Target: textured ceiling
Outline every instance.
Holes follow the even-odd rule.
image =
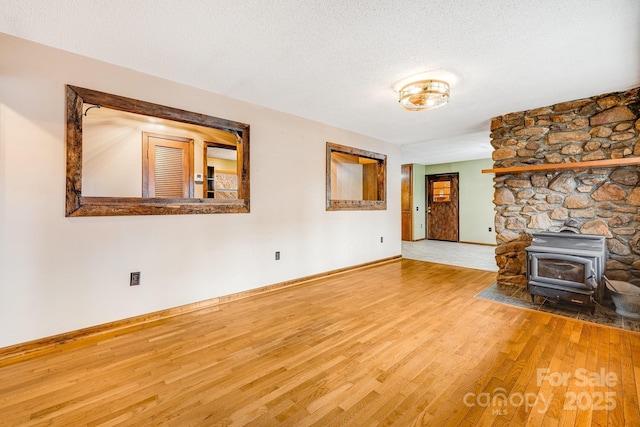
[[[0,32],[17,36],[238,99],[336,126],[402,145],[403,162],[431,164],[490,157],[489,120],[498,115],[609,92],[625,90],[640,85],[640,0],[546,0],[534,1],[496,0],[264,0],[136,0],[84,1],[72,0],[0,0]],[[408,112],[399,107],[393,85],[406,77],[423,72],[445,77],[451,82],[451,103],[438,109],[424,112]]]

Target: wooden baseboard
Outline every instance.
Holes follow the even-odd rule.
[[[497,246],[496,244],[486,243],[475,242],[459,241],[459,243],[472,244],[476,245],[489,246],[495,247]]]
[[[6,347],[0,349],[0,366],[17,361],[23,360],[27,357],[52,351],[62,344],[91,338],[96,340],[127,329],[132,330],[142,327],[151,323],[160,321],[183,314],[214,307],[218,305],[246,298],[284,290],[296,286],[307,284],[319,279],[356,270],[401,260],[401,254],[392,257],[344,268],[338,269],[245,291],[218,297],[185,305],[98,325],[35,340]]]
[[[457,242],[451,242],[454,243],[459,243],[470,244],[488,246],[493,246],[493,247],[497,246],[496,244],[488,243],[475,242],[465,241],[459,241]],[[430,239],[423,238],[421,239],[412,240],[409,242],[417,242],[421,241],[430,240]]]

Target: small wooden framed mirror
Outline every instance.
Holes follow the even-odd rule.
[[[326,146],[326,210],[332,211],[339,210],[386,210],[386,155],[328,142]]]

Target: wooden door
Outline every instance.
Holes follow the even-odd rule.
[[[193,139],[143,132],[143,197],[156,198],[194,198],[193,161]]]
[[[413,228],[412,221],[412,211],[411,206],[413,205],[412,188],[412,164],[407,164],[401,166],[401,206],[402,236],[402,240],[411,241],[413,236],[412,229]]]
[[[451,241],[459,241],[459,211],[458,188],[458,173],[453,174],[426,175],[427,201],[427,221],[428,239]]]

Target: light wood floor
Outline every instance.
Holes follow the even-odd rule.
[[[0,363],[0,425],[136,425],[305,426],[408,425],[536,425],[605,426],[640,425],[640,334],[633,333],[478,299],[473,296],[494,281],[495,273],[409,260],[402,260],[339,275],[264,296],[252,297],[120,332],[64,344],[45,354]]]

